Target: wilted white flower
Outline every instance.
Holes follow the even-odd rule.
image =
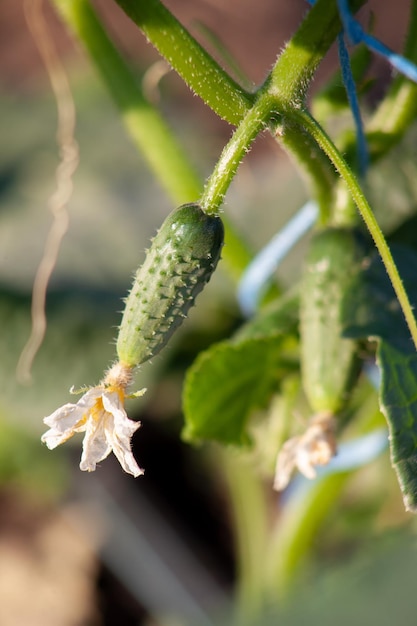
[[[95,471],[97,463],[104,460],[112,450],[125,471],[136,477],[144,473],[137,463],[132,453],[131,446],[131,438],[141,424],[128,418],[124,406],[124,401],[126,397],[126,390],[132,380],[132,368],[117,362],[107,373],[103,381],[97,386],[89,389],[80,399],[77,403],[67,403],[48,416],[44,418],[44,423],[51,428],[42,436],[42,440],[49,449],[53,449],[66,441],[76,433],[85,432],[80,468],[84,471]],[[133,395],[143,395],[145,389]]]
[[[321,413],[314,416],[303,435],[289,439],[283,446],[277,458],[274,485],[274,489],[279,491],[284,489],[289,483],[292,473],[297,468],[306,478],[313,479],[316,477],[316,466],[327,465],[336,453],[335,424],[333,416],[327,413]]]

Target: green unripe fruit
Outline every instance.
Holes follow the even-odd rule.
[[[224,239],[224,229],[221,219],[217,216],[208,215],[196,204],[186,204],[173,211],[166,219],[154,239],[143,264],[137,271],[132,289],[128,295],[117,341],[117,353],[120,361],[131,366],[139,365],[157,354],[167,343],[174,332],[180,325],[194,303],[195,298],[209,280],[219,260]]]
[[[303,384],[306,395],[314,412],[324,412],[335,414],[344,407],[357,377],[358,371],[357,344],[355,340],[343,337],[342,314],[343,302],[360,270],[363,259],[363,248],[354,230],[346,228],[328,228],[315,235],[310,244],[302,283],[301,302],[301,359]]]

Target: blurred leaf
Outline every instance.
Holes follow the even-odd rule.
[[[391,460],[396,471],[402,492],[405,506],[407,510],[417,512],[417,354],[411,345],[408,354],[381,340],[378,349],[378,362],[382,372],[382,379],[380,393],[381,408],[386,417],[389,426],[390,436]]]
[[[382,338],[406,353],[414,350],[404,316],[386,271],[378,254],[374,253],[370,257],[363,271],[359,275],[355,286],[344,303],[343,318],[344,336],[354,338]],[[391,246],[392,255],[396,264],[412,305],[415,306],[417,302],[417,253],[405,246],[395,244]]]
[[[417,214],[413,213],[412,215],[406,217],[390,234],[388,238],[390,243],[402,244],[417,251]]]
[[[216,344],[199,356],[188,372],[185,381],[183,401],[186,424],[183,435],[188,440],[208,439],[227,444],[243,444],[248,442],[246,427],[247,421],[252,410],[263,406],[270,397],[273,391],[279,388],[280,381],[290,371],[294,370],[294,362],[283,355],[284,341],[278,337],[256,339],[250,339],[238,344],[227,342]]]
[[[296,585],[287,603],[282,603],[277,611],[264,621],[258,620],[255,626],[275,626],[280,623],[289,626],[300,626],[306,624],[325,626],[350,626],[354,624],[376,624],[380,626],[391,626],[397,623],[402,625],[415,623],[416,601],[414,590],[416,565],[416,554],[413,533],[391,532],[378,533],[376,538],[366,542],[356,554],[350,555],[345,551],[337,565],[329,564],[328,560],[318,567]]]
[[[355,295],[346,305],[345,311],[346,333],[349,337],[378,338],[377,360],[381,370],[382,378],[380,393],[381,408],[387,420],[390,432],[391,459],[397,474],[403,495],[405,505],[408,510],[417,511],[417,354],[401,310],[386,272],[379,257],[375,254],[362,274],[362,278]],[[392,246],[392,253],[412,304],[417,303],[417,254],[412,250],[402,246]]]
[[[266,404],[273,392],[277,390],[283,377],[295,368],[295,361],[289,356],[288,347],[293,344],[289,337],[297,333],[299,300],[297,291],[291,291],[264,308],[252,319],[241,327],[230,340],[216,344],[199,356],[187,374],[184,387],[184,411],[186,423],[184,437],[191,440],[208,439],[228,444],[242,444],[248,441],[246,425],[252,411]]]
[[[234,343],[239,343],[250,338],[260,338],[265,337],[291,334],[292,335],[296,334],[298,326],[299,310],[299,295],[298,290],[292,290],[260,310],[258,314],[240,328],[235,335],[233,339]]]

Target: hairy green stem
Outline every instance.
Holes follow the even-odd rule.
[[[319,0],[307,13],[299,29],[279,57],[268,78],[257,94],[251,94],[238,85],[196,41],[169,11],[157,0],[115,0],[119,5],[144,33],[150,41],[167,60],[188,85],[220,116],[235,125],[240,122],[262,93],[269,92],[276,99],[276,110],[291,117],[292,107],[298,107],[303,102],[311,79],[319,63],[335,39],[341,27],[336,0]],[[313,187],[313,194],[319,203],[323,222],[326,218],[326,211],[331,203],[334,176],[331,168],[314,141],[291,132],[290,124],[282,141],[288,151],[294,156]],[[351,10],[357,10],[366,0],[354,0]],[[280,142],[280,137],[276,136],[276,128],[272,125],[272,132]]]
[[[233,79],[226,72],[188,32],[159,0],[116,0],[117,3],[143,32],[149,40],[191,88],[198,95],[221,117],[234,124],[238,123],[253,102],[255,96],[245,90]]]
[[[268,90],[276,95],[282,105],[288,107],[290,111],[304,106],[306,93],[312,78],[319,64],[340,32],[341,24],[336,0],[318,0],[307,14],[297,31],[278,58],[268,78]],[[356,0],[352,3],[352,10],[357,10],[366,0]]]
[[[223,201],[226,192],[244,156],[248,152],[253,141],[260,132],[266,127],[272,112],[274,105],[274,101],[266,92],[248,112],[233,134],[231,139],[225,147],[210,177],[207,182],[199,203],[203,210],[210,214],[218,214],[220,205]]]
[[[417,349],[417,325],[409,299],[385,238],[368,202],[355,176],[336,147],[316,121],[305,111],[298,111],[296,115],[300,123],[315,139],[326,154],[345,181],[355,203],[373,239],[384,264],[404,315],[414,343]]]
[[[295,158],[308,179],[319,207],[319,223],[324,224],[330,220],[330,208],[334,205],[335,181],[334,168],[318,146],[314,138],[301,126],[296,123],[293,113],[304,108],[307,90],[316,69],[340,30],[341,26],[336,2],[319,2],[315,4],[275,63],[265,86],[270,94],[277,99],[276,109],[282,116],[282,122],[276,125],[276,137]],[[352,3],[352,10],[357,10],[365,1],[358,0]]]
[[[332,3],[332,11],[328,3],[319,1],[306,18],[297,32],[278,59],[263,87],[259,89],[256,101],[242,120],[232,138],[224,149],[212,175],[207,183],[199,204],[209,213],[218,214],[219,207],[240,163],[252,142],[260,131],[269,124],[271,129],[296,156],[315,185],[321,209],[322,221],[326,221],[331,200],[334,177],[329,163],[315,141],[305,132],[303,127],[291,123],[293,112],[303,105],[307,88],[315,70],[340,28],[336,2]]]

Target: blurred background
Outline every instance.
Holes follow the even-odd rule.
[[[33,364],[33,383],[24,387],[16,378],[16,365],[30,331],[30,293],[52,218],[46,205],[53,190],[57,161],[55,103],[43,64],[25,21],[23,1],[0,2],[0,321],[0,589],[0,625],[5,626],[163,626],[231,624],[239,574],[236,551],[237,533],[231,473],[247,479],[248,499],[256,466],[212,446],[194,447],[181,442],[181,386],[185,371],[202,349],[230,334],[241,322],[231,278],[220,268],[168,349],[137,373],[137,388],[148,387],[146,396],[127,405],[129,415],[143,422],[134,439],[134,453],[146,475],[136,480],[124,474],[111,455],[94,474],[79,472],[80,438],[51,453],[40,441],[44,417],[69,400],[68,388],[96,384],[114,357],[114,342],[123,299],[152,235],[173,207],[128,138],[112,102],[80,46],[73,41],[47,2],[44,9],[58,50],[69,73],[77,112],[76,137],[81,150],[70,206],[70,223],[49,288],[47,302],[48,327],[45,340]],[[415,520],[405,513],[387,453],[350,478],[311,538],[308,553],[290,593],[267,613],[262,624],[330,623],[414,624],[417,604],[413,581],[417,572]],[[209,50],[218,53],[209,34],[214,33],[235,58],[250,83],[260,84],[307,9],[302,0],[228,0],[170,0],[166,4]],[[306,199],[307,192],[285,155],[267,135],[259,138],[228,193],[226,210],[253,249],[258,251]],[[208,176],[232,130],[195,97],[173,73],[166,74],[153,94],[203,178]],[[102,0],[95,3],[114,41],[142,79],[160,58],[114,3]],[[364,23],[375,8],[374,33],[395,50],[401,50],[409,9],[409,1],[374,0],[363,12]],[[393,197],[402,216],[415,209],[413,145],[402,151],[405,165],[393,172],[389,189],[379,186],[379,209]],[[279,269],[279,282],[289,286],[298,278],[304,247],[301,243]],[[383,94],[391,70],[376,58],[370,67],[375,80],[368,96],[369,107]],[[280,513],[269,477],[261,482],[271,521]],[[319,73],[315,89],[335,70],[337,59],[332,51]]]

